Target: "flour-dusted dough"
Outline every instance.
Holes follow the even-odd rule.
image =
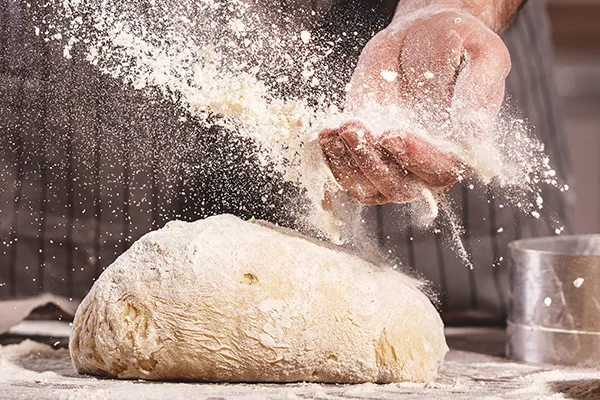
[[[419,291],[415,281],[391,269],[378,267],[368,262],[289,231],[253,222],[245,222],[228,214],[190,223],[176,221],[141,238],[102,274],[80,306],[75,317],[70,347],[75,367],[80,372],[121,378],[174,379],[213,381],[278,382],[308,381],[319,382],[373,382],[428,381],[434,378],[447,350],[440,317],[426,296]]]

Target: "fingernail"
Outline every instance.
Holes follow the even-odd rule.
[[[341,141],[341,139],[338,134],[330,134],[326,135],[320,135],[319,138],[319,143],[323,146],[330,146],[336,143]]]
[[[336,134],[336,129],[326,128],[320,131],[319,138],[326,138],[337,135]]]
[[[403,137],[397,132],[391,133],[385,133],[381,140],[381,146],[389,151],[394,153],[398,155],[402,155],[406,154],[406,144]]]
[[[363,129],[345,129],[339,134],[349,147],[354,148],[358,148],[363,146],[367,144],[366,131]]]

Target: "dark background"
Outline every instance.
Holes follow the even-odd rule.
[[[555,49],[555,77],[562,103],[565,120],[565,126],[574,173],[573,188],[577,197],[574,218],[574,233],[600,233],[600,77],[600,0],[550,0],[548,4],[552,25],[552,33]]]

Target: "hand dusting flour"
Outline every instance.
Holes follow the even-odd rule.
[[[359,115],[349,115],[340,108],[344,98],[344,81],[323,88],[319,76],[336,74],[336,70],[324,61],[333,51],[333,42],[321,40],[309,29],[273,22],[282,10],[259,2],[196,0],[169,1],[163,0],[125,2],[114,0],[83,2],[79,0],[53,0],[48,3],[48,15],[40,16],[38,30],[46,39],[64,42],[64,57],[69,58],[73,52],[84,52],[88,61],[105,73],[139,90],[160,92],[162,96],[175,102],[207,125],[216,124],[254,141],[259,147],[259,155],[264,165],[271,165],[288,181],[300,187],[312,205],[304,223],[319,230],[332,240],[337,238],[340,222],[322,207],[323,194],[338,188],[323,159],[317,140],[319,132],[326,127],[336,127],[349,119],[360,119],[376,133],[390,128],[407,130],[430,141],[442,149],[455,152],[471,166],[482,183],[496,182],[509,191],[512,205],[535,216],[543,205],[539,184],[560,185],[544,153],[542,144],[532,136],[526,122],[508,115],[497,121],[484,115],[464,115],[450,125],[429,131],[408,111],[391,107],[367,108]],[[415,219],[428,226],[438,215],[438,203],[443,201],[443,195],[424,190],[422,203],[414,206]],[[460,240],[462,229],[453,216],[449,206],[442,204],[441,208],[448,217],[455,248],[468,265],[468,256]],[[397,79],[389,71],[381,71],[387,81]],[[473,126],[477,127],[478,137],[472,136]]]

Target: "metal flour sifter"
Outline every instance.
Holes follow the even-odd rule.
[[[512,358],[531,362],[600,367],[600,235],[579,235],[573,236],[552,237],[518,240],[509,245],[510,260],[509,267],[510,291],[509,299],[507,355]]]

